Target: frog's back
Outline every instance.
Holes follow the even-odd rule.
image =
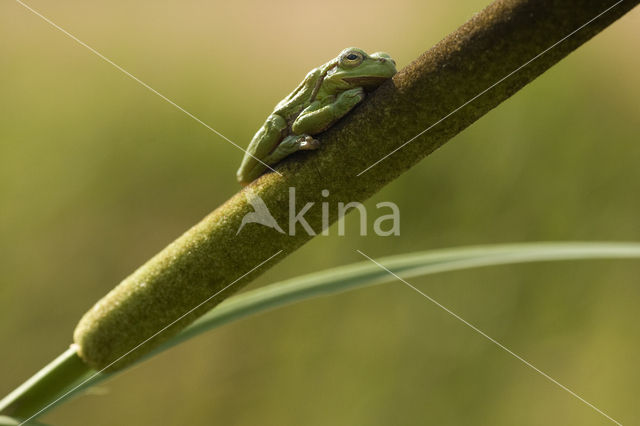
[[[285,98],[277,104],[272,114],[276,114],[280,116],[290,123],[305,108],[313,101],[312,97],[316,88],[316,85],[321,77],[322,72],[320,68],[315,68],[309,72],[301,83]]]

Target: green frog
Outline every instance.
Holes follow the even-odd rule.
[[[319,147],[319,141],[312,137],[327,129],[352,110],[365,96],[365,91],[373,90],[396,73],[395,61],[386,53],[377,52],[370,55],[358,48],[346,48],[338,56],[325,64],[310,71],[298,87],[278,104],[252,139],[237,172],[237,180],[245,186],[287,156],[299,150],[313,150]]]

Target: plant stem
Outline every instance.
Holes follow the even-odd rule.
[[[90,375],[93,371],[77,354],[75,344],[50,363],[0,401],[0,413],[6,415],[23,420],[49,409],[61,402],[65,398],[55,401],[62,395]]]

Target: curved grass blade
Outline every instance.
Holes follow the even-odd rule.
[[[369,260],[310,274],[273,284],[229,298],[140,360],[140,362],[174,346],[210,330],[243,318],[316,297],[332,295],[369,286],[395,281],[394,277]],[[603,259],[640,258],[640,243],[623,243],[585,242],[559,243],[536,243],[493,245],[425,251],[377,259],[379,263],[403,278],[481,267],[544,261]],[[76,381],[76,387],[37,415],[40,415],[86,389],[126,369],[112,373],[88,374]],[[52,395],[52,400],[56,398],[61,395]]]
[[[577,242],[575,243],[532,243],[480,246],[418,252],[377,259],[381,264],[404,278],[479,267],[545,261],[627,258],[640,258],[640,243],[619,243]],[[370,261],[365,261],[302,276],[270,285],[232,297],[207,313],[174,337],[156,349],[150,356],[154,355],[193,337],[220,326],[246,317],[315,297],[331,295],[364,287],[395,281],[395,278]]]

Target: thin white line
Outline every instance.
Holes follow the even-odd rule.
[[[358,177],[413,141],[449,117],[493,88],[505,80],[561,43],[603,15],[621,3],[624,0],[620,0],[566,36],[543,51],[490,86],[437,121],[380,159],[356,175]]]
[[[139,344],[112,362],[102,369],[98,371],[44,407],[30,417],[20,423],[19,426],[22,426],[48,408],[89,381],[139,348],[191,313],[233,285],[281,253],[284,250],[280,250],[226,286],[191,309]]]
[[[194,120],[231,144],[244,152],[274,172],[281,176],[283,175],[259,159],[254,156],[218,131],[162,94],[102,54],[61,27],[22,1],[20,0],[14,0],[18,3],[75,41],[89,50],[100,58],[114,67],[141,85],[167,102]]]
[[[560,383],[542,371],[520,356],[515,353],[493,338],[449,309],[402,278],[387,268],[359,250],[355,250],[360,254],[393,276],[402,282],[440,308],[478,333],[532,369],[576,398],[614,423],[621,426],[623,425],[587,401],[570,389]]]

